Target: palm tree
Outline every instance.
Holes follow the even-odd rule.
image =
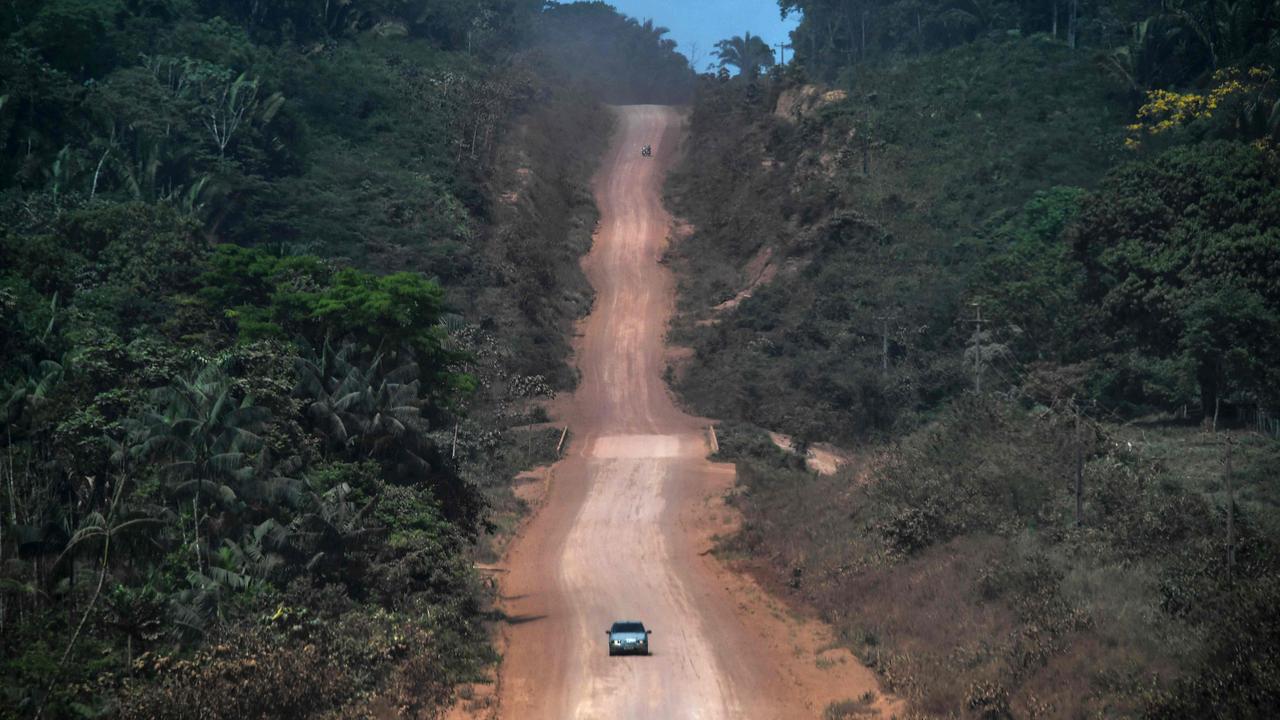
[[[1103,71],[1125,84],[1135,101],[1141,98],[1149,88],[1181,84],[1211,66],[1211,52],[1204,35],[1188,21],[1186,16],[1173,13],[1161,13],[1134,24],[1130,42],[1098,57],[1098,61]]]
[[[997,25],[1000,8],[991,0],[960,0],[941,13],[939,17],[943,26],[954,36],[954,41],[961,41],[975,37],[990,30]]]
[[[137,455],[167,460],[174,477],[169,490],[178,502],[190,495],[192,503],[197,570],[201,569],[202,553],[200,536],[202,503],[207,497],[233,508],[240,506],[245,484],[256,474],[250,456],[264,445],[258,432],[268,418],[267,409],[253,405],[252,398],[237,399],[232,380],[222,362],[212,361],[188,378],[180,378],[171,385],[156,391],[153,400],[158,408],[133,424],[146,438],[138,448]]]
[[[751,78],[758,77],[761,67],[769,68],[775,64],[773,50],[758,36],[752,35],[749,31],[743,36],[737,36],[718,42],[716,46],[716,55],[719,60],[719,67],[724,68],[731,65],[738,68],[739,72]]]
[[[641,27],[651,44],[655,45],[667,52],[673,52],[677,46],[676,41],[665,37],[670,32],[669,28],[655,25],[652,20],[645,20]]]
[[[92,613],[101,594],[107,576],[112,549],[112,541],[128,530],[139,525],[160,523],[161,519],[150,515],[141,510],[132,508],[124,499],[127,480],[123,477],[115,479],[115,488],[109,505],[105,514],[95,511],[88,514],[71,538],[59,559],[68,558],[74,559],[76,550],[81,544],[101,543],[100,568],[97,583],[89,602],[62,656],[61,662],[65,663]]]
[[[370,523],[370,518],[378,503],[377,497],[360,504],[355,502],[353,489],[344,482],[323,492],[313,488],[309,494],[309,510],[296,517],[288,528],[290,548],[307,558],[304,568],[307,572],[323,577],[341,578],[346,584],[357,580],[363,569],[363,563],[352,561],[352,556],[370,551],[374,542],[386,532]]]
[[[476,528],[483,502],[475,486],[451,471],[430,434],[430,420],[425,415],[420,367],[407,352],[400,358],[379,353],[368,360],[355,357],[355,347],[347,344],[337,350],[327,342],[320,352],[296,363],[299,381],[294,394],[306,400],[313,430],[325,441],[328,451],[349,460],[373,460],[379,463],[388,482],[399,484],[429,482],[447,517],[466,530]]]
[[[669,28],[655,25],[652,19],[646,19],[641,26],[641,29],[657,43],[661,42],[664,36],[670,32]]]
[[[50,396],[55,388],[64,378],[68,361],[65,357],[63,363],[48,360],[40,361],[34,372],[13,382],[9,382],[0,388],[0,420],[11,427],[20,425],[33,426],[38,423],[37,415],[39,411],[50,403]]]
[[[297,394],[310,400],[309,413],[318,429],[332,448],[350,456],[377,459],[400,474],[427,474],[431,466],[419,453],[430,444],[427,421],[422,415],[420,367],[409,359],[395,364],[382,354],[376,355],[366,364],[353,361],[354,346],[346,345],[336,350],[327,342],[319,356],[298,361],[299,384]]]

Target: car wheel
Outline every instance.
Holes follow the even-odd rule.
[[[615,649],[611,648],[610,648],[608,652],[609,652],[609,656],[612,657],[616,655]]]

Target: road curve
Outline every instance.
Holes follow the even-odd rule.
[[[724,487],[731,467],[707,462],[706,424],[676,408],[663,382],[665,329],[673,307],[673,280],[659,262],[671,222],[661,203],[662,180],[683,133],[683,117],[671,107],[631,106],[616,109],[618,125],[613,146],[595,182],[602,221],[584,267],[597,293],[594,312],[581,324],[575,358],[582,375],[580,388],[556,412],[571,427],[575,438],[566,458],[554,467],[546,502],[508,552],[501,602],[509,620],[499,693],[500,715],[507,720],[581,718],[691,719],[816,717],[814,705],[797,697],[795,673],[780,671],[774,649],[765,648],[741,610],[742,603],[705,555],[708,540],[690,529],[709,488]],[[611,658],[606,653],[605,630],[616,619],[639,619],[652,629],[653,656]],[[653,159],[640,156],[644,144],[653,145]]]

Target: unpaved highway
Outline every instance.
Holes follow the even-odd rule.
[[[706,423],[677,410],[662,380],[665,329],[673,307],[674,283],[659,261],[671,222],[661,203],[662,178],[682,136],[682,118],[673,108],[632,106],[617,109],[619,129],[595,185],[602,223],[584,266],[597,294],[594,313],[581,324],[575,358],[583,376],[579,390],[556,410],[575,435],[566,459],[554,466],[544,505],[513,544],[505,561],[501,606],[509,618],[499,692],[501,716],[509,720],[579,718],[678,718],[816,718],[829,698],[854,697],[875,686],[873,677],[849,657],[818,664],[811,632],[706,554],[717,505],[707,499],[732,483],[732,467],[707,462]],[[604,631],[618,619],[639,619],[653,630],[651,657],[608,657]],[[654,158],[640,156],[644,144],[653,145]]]

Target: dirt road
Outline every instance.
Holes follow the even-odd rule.
[[[594,312],[583,324],[576,348],[583,383],[558,412],[576,437],[567,458],[555,466],[544,506],[510,549],[502,584],[503,608],[510,618],[500,684],[500,713],[507,720],[578,718],[816,718],[826,697],[853,697],[875,686],[873,677],[854,662],[826,676],[815,660],[812,638],[744,580],[727,572],[706,554],[718,519],[713,497],[732,483],[732,467],[707,462],[706,423],[676,409],[662,380],[665,329],[673,306],[673,281],[658,262],[671,222],[660,201],[663,175],[682,134],[682,118],[669,107],[635,106],[618,109],[619,129],[595,186],[602,217],[595,243],[583,265],[598,294]],[[618,619],[639,619],[652,629],[652,656],[610,658],[606,652],[605,630]],[[814,686],[839,684],[834,693],[814,690]],[[640,156],[644,144],[653,145],[653,159]]]

